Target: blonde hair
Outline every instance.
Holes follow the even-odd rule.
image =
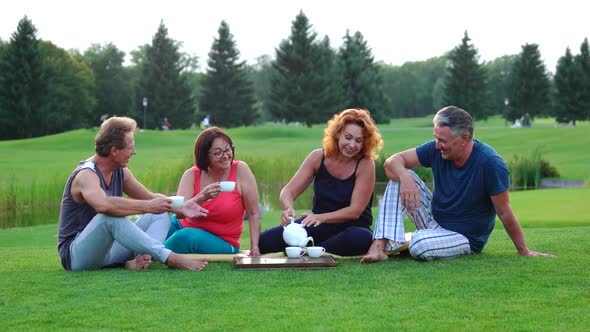
[[[134,132],[136,128],[136,122],[134,119],[127,117],[116,117],[116,116],[108,119],[102,123],[100,128],[95,137],[95,152],[99,155],[104,157],[108,156],[112,147],[115,147],[120,150],[127,147],[127,144],[125,140],[125,135],[129,132]]]
[[[355,124],[361,127],[363,131],[363,146],[360,153],[365,157],[371,158],[375,160],[378,159],[378,153],[383,146],[383,140],[368,110],[362,109],[346,109],[336,114],[327,122],[327,126],[324,130],[323,145],[324,150],[327,157],[334,155],[338,149],[338,139],[344,127],[349,124]]]

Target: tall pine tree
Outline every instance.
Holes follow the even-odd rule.
[[[368,109],[375,121],[380,122],[386,121],[385,110],[385,100],[383,92],[383,83],[379,69],[374,62],[374,58],[362,34],[357,31],[352,37],[347,30],[344,41],[339,53],[339,57],[342,68],[343,76],[343,89],[345,94],[346,108],[359,108]]]
[[[558,122],[567,122],[572,121],[575,127],[575,120],[581,116],[579,114],[582,109],[579,98],[581,87],[581,72],[568,47],[564,56],[559,59],[554,78],[555,90],[555,95],[554,99],[555,103],[553,112]]]
[[[282,41],[276,51],[276,59],[273,63],[274,70],[271,79],[271,89],[268,108],[274,119],[289,122],[303,122],[309,126],[313,123],[327,122],[329,115],[337,113],[340,104],[338,98],[334,98],[336,89],[332,85],[338,82],[333,65],[329,65],[330,56],[328,50],[330,42],[326,39],[320,42],[316,41],[317,34],[312,31],[312,27],[302,10],[292,23],[291,34],[288,39]],[[317,114],[324,114],[322,117]]]
[[[549,97],[550,82],[543,62],[537,44],[526,44],[522,46],[522,51],[517,57],[510,75],[508,95],[509,97],[509,110],[506,114],[506,120],[512,121],[527,114],[532,119],[539,115],[547,115],[549,112]]]
[[[161,22],[151,44],[145,48],[145,63],[141,64],[141,71],[138,92],[136,99],[140,100],[145,97],[148,101],[146,128],[158,128],[163,118],[167,117],[174,128],[188,128],[193,122],[195,107],[191,90],[182,73],[186,64],[178,51],[179,43],[168,37],[168,31],[163,22]],[[135,117],[142,120],[143,108],[136,110]],[[142,121],[138,121],[141,127]]]
[[[579,115],[579,120],[590,119],[590,53],[588,40],[586,37],[580,47],[580,54],[575,57],[575,62],[577,63],[580,70],[580,94],[579,99],[581,111]]]
[[[26,16],[18,22],[17,30],[13,34],[8,45],[4,48],[3,55],[0,59],[0,128],[0,139],[28,138],[43,135],[42,124],[38,121],[41,117],[39,103],[43,94],[42,71],[42,59],[38,40],[36,36],[37,31],[30,19]]]
[[[454,105],[468,111],[476,120],[485,120],[491,114],[490,99],[488,95],[486,71],[482,64],[479,63],[479,58],[478,51],[470,41],[467,31],[465,31],[461,44],[456,47],[449,53],[447,73],[445,81],[444,100],[447,105]]]
[[[249,79],[245,61],[239,61],[239,52],[228,25],[225,21],[222,21],[218,30],[219,37],[215,38],[209,55],[207,73],[202,86],[202,93],[200,101],[200,112],[204,115],[209,115],[212,122],[216,125],[227,127],[232,127],[252,124],[257,118],[253,107],[255,102],[252,83]]]

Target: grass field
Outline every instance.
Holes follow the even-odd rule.
[[[46,225],[0,229],[0,256],[6,258],[0,269],[0,326],[5,330],[215,330],[264,331],[451,330],[590,331],[590,288],[589,284],[590,188],[584,188],[511,192],[511,203],[520,220],[530,249],[557,254],[556,259],[519,257],[499,221],[483,254],[448,261],[418,262],[404,255],[378,264],[364,265],[355,260],[341,259],[336,270],[292,271],[235,271],[231,263],[213,261],[203,272],[174,271],[156,263],[149,271],[133,272],[116,269],[74,273],[62,270],[57,254],[57,217],[32,222]],[[29,206],[18,213],[29,213],[51,197],[60,196],[65,179],[77,161],[92,155],[94,130],[77,131],[36,139],[0,142],[0,207],[10,204],[14,192],[28,199]],[[498,117],[476,125],[476,137],[493,146],[508,161],[514,153],[526,153],[538,147],[565,179],[590,180],[590,138],[587,121],[574,128],[554,128],[550,121],[537,120],[531,129],[509,129]],[[235,141],[237,157],[248,161],[261,185],[287,179],[311,149],[321,146],[322,127],[266,126],[256,128],[238,128],[228,131]],[[138,152],[129,165],[136,176],[154,190],[175,186],[180,172],[191,164],[191,152],[197,132],[183,131],[157,132],[147,131],[136,134]],[[415,146],[433,135],[429,118],[397,120],[380,128],[385,140],[384,155]],[[262,229],[277,225],[279,211],[264,211]],[[247,230],[242,237],[242,244],[249,244]]]
[[[533,249],[559,255],[556,259],[519,257],[501,225],[497,225],[483,254],[448,261],[418,262],[406,256],[396,257],[378,264],[364,265],[355,260],[341,259],[336,270],[236,271],[229,262],[213,262],[202,272],[172,271],[159,263],[147,271],[135,272],[114,269],[86,272],[64,272],[60,266],[56,250],[56,225],[48,225],[0,230],[0,255],[6,258],[0,270],[0,324],[4,330],[228,330],[251,331],[442,330],[588,331],[590,323],[587,313],[590,309],[588,281],[590,222],[571,215],[570,222],[547,221],[555,208],[541,206],[534,212],[523,213],[526,217],[523,223],[529,246]],[[534,192],[523,192],[513,198],[515,207],[525,207]],[[269,212],[264,215],[263,228],[271,227],[278,218],[278,212]],[[565,192],[561,195],[570,197],[579,196],[580,192]],[[581,189],[587,201],[589,194],[587,189]],[[550,214],[542,218],[543,211]]]
[[[93,141],[97,129],[82,129],[57,135],[33,139],[0,142],[0,227],[26,226],[56,222],[61,193],[67,177],[78,161],[90,157],[94,150]],[[321,147],[323,126],[305,127],[267,124],[256,128],[235,128],[228,131],[236,146],[236,158],[247,161],[257,179],[266,209],[277,208],[277,193],[312,149]],[[504,127],[501,119],[495,117],[476,125],[476,138],[493,146],[505,160],[510,161],[517,155],[525,156],[536,150],[559,171],[562,179],[580,180],[590,184],[590,154],[588,149],[590,145],[589,122],[580,122],[576,128],[554,127],[550,120],[542,119],[536,121],[532,129],[515,129]],[[139,131],[135,137],[138,154],[131,159],[130,168],[138,179],[153,191],[170,194],[175,192],[181,173],[192,165],[192,150],[198,131]],[[432,126],[430,117],[415,119],[400,119],[379,127],[385,143],[382,153],[383,158],[399,151],[414,147],[432,137]],[[378,176],[383,176],[382,159],[377,164]]]

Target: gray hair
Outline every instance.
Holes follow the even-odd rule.
[[[438,127],[442,127],[446,126],[449,127],[454,136],[457,137],[465,133],[468,134],[469,140],[473,139],[474,129],[473,120],[470,114],[462,109],[455,106],[448,106],[439,110],[436,114],[433,119],[433,124]]]

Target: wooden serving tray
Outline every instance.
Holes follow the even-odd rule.
[[[331,256],[323,256],[316,258],[311,258],[307,256],[297,257],[299,258],[277,257],[265,257],[260,256],[256,257],[234,257],[234,264],[236,269],[318,269],[337,268],[338,264]]]

